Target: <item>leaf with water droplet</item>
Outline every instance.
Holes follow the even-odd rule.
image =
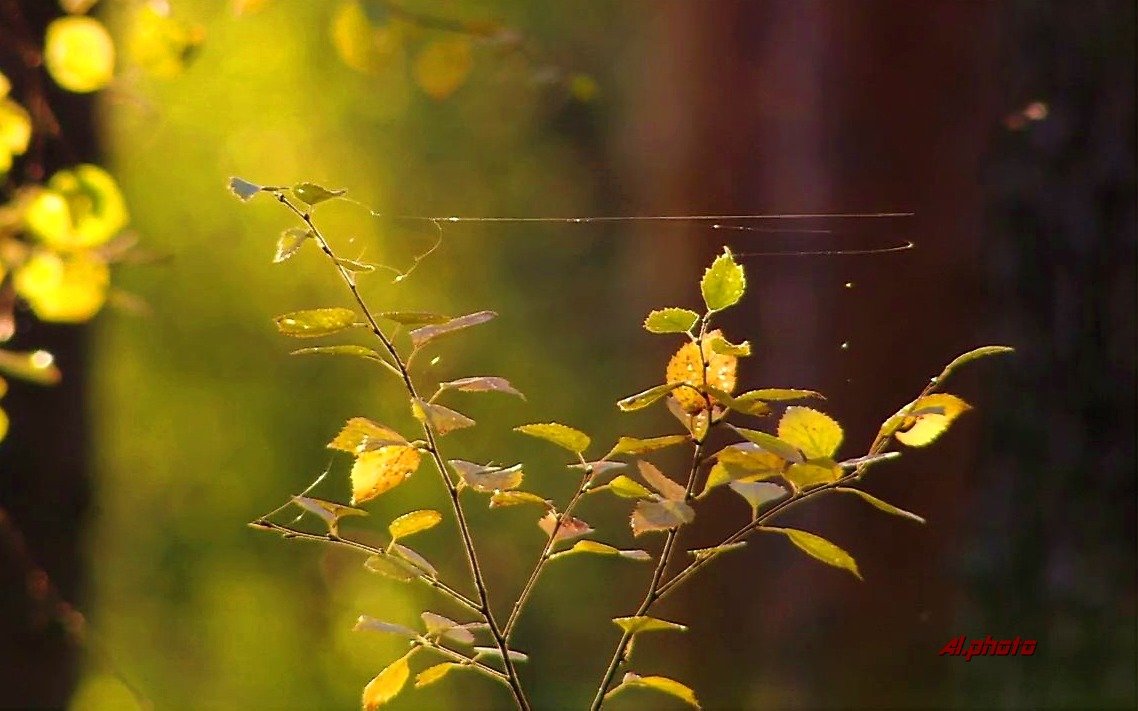
[[[337,308],[322,308],[292,312],[277,316],[274,320],[279,331],[283,334],[288,336],[305,338],[326,336],[339,332],[356,325],[356,315],[351,309]]]
[[[783,478],[796,489],[800,490],[820,485],[834,482],[842,476],[843,471],[833,459],[826,458],[810,459],[803,463],[793,463],[783,474]]]
[[[703,393],[710,387],[728,394],[735,392],[736,382],[737,357],[711,351],[711,341],[723,335],[718,329],[707,334],[702,341],[702,347],[694,342],[685,343],[669,360],[665,373],[665,380],[669,383],[682,382],[690,387],[676,389],[672,394],[684,411],[690,414],[707,409],[707,399]],[[713,404],[717,402],[716,397],[710,397]]]
[[[413,348],[417,350],[436,338],[488,322],[498,315],[492,311],[480,311],[459,317],[437,324],[430,324],[411,331],[410,336]]]
[[[812,557],[829,565],[847,570],[860,579],[862,579],[855,560],[845,551],[831,542],[815,534],[797,529],[789,528],[767,527],[763,526],[757,530],[779,533],[787,536],[793,544]]]
[[[342,196],[346,194],[346,190],[340,189],[328,189],[322,186],[308,182],[295,185],[292,189],[293,195],[299,200],[310,206],[313,206],[325,201]]]
[[[388,529],[393,541],[402,538],[433,528],[442,520],[442,516],[438,511],[426,509],[414,511],[400,515],[389,524]]]
[[[696,312],[681,308],[667,308],[653,311],[646,317],[643,326],[647,331],[657,334],[682,333],[689,332],[698,320],[699,316]]]
[[[581,454],[587,449],[591,441],[589,437],[584,433],[571,427],[558,423],[537,423],[515,427],[514,431],[530,436],[543,439],[574,453]]]
[[[549,559],[577,553],[585,553],[626,558],[630,560],[643,561],[651,560],[651,556],[646,551],[640,550],[622,550],[610,545],[587,539],[576,542],[570,549],[552,554]]]
[[[746,357],[751,355],[751,347],[748,341],[744,341],[739,344],[733,344],[721,335],[708,338],[708,347],[714,353],[724,355],[739,357]]]

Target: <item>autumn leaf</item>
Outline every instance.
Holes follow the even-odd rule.
[[[666,369],[665,380],[669,383],[683,383],[689,386],[675,389],[672,395],[686,413],[696,413],[707,408],[707,402],[703,394],[706,385],[729,394],[735,392],[737,357],[728,354],[716,353],[710,349],[710,340],[721,335],[720,331],[716,330],[707,334],[702,343],[702,349],[694,342],[685,343],[671,358]],[[704,361],[707,362],[705,382]],[[717,402],[715,398],[711,397],[712,404]]]
[[[414,447],[402,445],[390,445],[374,450],[366,451],[358,455],[351,471],[352,491],[352,504],[356,505],[373,499],[400,484],[408,478],[418,469],[421,459],[419,451]]]

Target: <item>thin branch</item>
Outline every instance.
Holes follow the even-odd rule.
[[[505,684],[509,685],[509,680],[506,674],[485,664],[442,645],[436,642],[432,642],[427,645],[423,645],[423,648],[435,651],[457,663],[464,666],[468,666],[492,678]]]
[[[421,424],[427,444],[426,448],[446,488],[460,533],[479,600],[478,610],[487,623],[496,645],[502,655],[511,692],[518,707],[524,711],[530,708],[508,649],[507,642],[493,616],[484,577],[480,567],[471,533],[461,503],[458,490],[439,451],[436,432],[428,419],[424,418]],[[399,371],[408,394],[414,401],[420,398],[406,364],[390,339],[384,332],[356,286],[355,280],[336,255],[324,235],[315,224],[309,212],[299,208],[280,191],[272,191],[278,200],[301,219],[311,232],[318,246],[332,262],[363,314],[370,329],[393,360]]]

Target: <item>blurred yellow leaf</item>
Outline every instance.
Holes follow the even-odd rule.
[[[44,321],[74,323],[87,321],[99,311],[105,302],[110,279],[109,270],[105,262],[90,252],[80,252],[65,256],[45,251],[36,251],[30,259],[18,268],[14,278],[15,291],[28,303],[38,318]]]
[[[28,203],[24,216],[26,228],[44,244],[58,250],[84,249],[104,244],[117,234],[127,224],[128,216],[124,199],[115,179],[101,167],[90,164],[81,164],[70,170],[60,170],[53,175],[45,188],[36,190]]]
[[[268,5],[271,0],[232,0],[232,7],[234,15],[241,16],[258,12]]]
[[[0,176],[10,169],[13,156],[20,155],[26,152],[31,137],[32,127],[30,117],[26,110],[18,104],[10,99],[4,98],[4,93],[0,93]]]
[[[341,60],[350,68],[369,75],[377,75],[402,56],[403,34],[399,25],[393,23],[379,27],[372,24],[368,18],[365,10],[358,0],[349,0],[340,4],[333,15],[331,27],[332,42]]]
[[[17,378],[43,385],[56,385],[60,380],[62,375],[55,363],[54,357],[50,352],[43,350],[23,352],[0,350],[0,371]],[[6,390],[6,383],[0,390],[0,397]]]
[[[107,85],[113,77],[115,54],[114,43],[104,26],[96,19],[86,16],[69,16],[54,20],[48,25],[45,35],[44,62],[48,72],[58,85],[71,92],[84,93],[95,91]]]
[[[466,80],[473,66],[472,48],[470,40],[464,37],[455,37],[429,42],[419,53],[414,61],[413,74],[416,82],[425,93],[437,100],[445,99],[456,91]]]
[[[706,385],[729,394],[735,390],[737,359],[734,355],[713,352],[710,346],[712,340],[723,336],[719,330],[713,330],[703,339],[702,356],[700,347],[692,342],[686,343],[673,355],[668,364],[665,378],[668,383],[683,382],[693,388],[681,387],[673,391],[672,395],[686,413],[696,413],[707,408],[704,396],[700,393]],[[707,363],[705,384],[704,361]],[[712,404],[717,402],[712,396]]]
[[[402,689],[410,675],[409,659],[415,650],[413,650],[391,664],[383,670],[364,687],[362,698],[363,710],[371,711],[386,703],[396,696]]]
[[[402,445],[390,445],[371,451],[365,451],[358,456],[351,470],[352,493],[352,504],[356,505],[372,499],[397,486],[408,478],[418,469],[421,459],[419,451],[413,447]]]
[[[127,54],[132,62],[151,75],[167,78],[176,76],[183,71],[204,39],[204,30],[199,26],[190,26],[169,16],[168,11],[162,12],[152,3],[138,9],[128,30],[126,41]]]

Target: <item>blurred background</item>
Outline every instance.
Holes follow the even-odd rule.
[[[297,309],[350,303],[315,249],[272,265],[276,236],[294,221],[267,198],[241,205],[224,190],[231,174],[268,185],[315,181],[342,188],[382,214],[575,216],[914,211],[912,219],[814,220],[793,225],[831,233],[713,230],[706,224],[445,224],[440,248],[397,286],[384,271],[360,279],[376,308],[501,313],[497,320],[440,344],[432,379],[495,373],[511,380],[529,399],[467,396],[455,406],[484,424],[444,440],[448,457],[526,462],[528,488],[563,500],[576,483],[555,451],[509,431],[522,422],[558,420],[590,432],[598,453],[618,436],[670,433],[676,425],[662,410],[622,416],[611,403],[658,382],[675,343],[639,329],[649,308],[698,303],[698,275],[725,242],[741,255],[892,246],[912,240],[916,249],[873,256],[744,256],[751,288],[723,325],[758,351],[741,366],[741,386],[816,388],[846,429],[845,456],[861,454],[880,425],[952,357],[982,343],[1012,344],[1017,354],[971,365],[951,388],[977,407],[937,444],[874,471],[868,490],[929,520],[924,528],[833,496],[782,520],[826,535],[857,557],[866,582],[813,562],[780,540],[755,540],[666,602],[659,616],[691,625],[687,635],[640,640],[634,667],[692,685],[706,708],[1133,708],[1136,701],[1134,4],[1129,2],[639,1],[406,0],[355,7],[373,30],[364,52],[341,2],[170,0],[173,16],[205,32],[192,62],[171,77],[125,71],[95,100],[53,96],[79,158],[105,163],[121,184],[143,246],[169,259],[118,269],[117,286],[144,299],[147,309],[109,309],[86,328],[30,327],[26,337],[57,352],[65,384],[50,390],[15,384],[4,402],[14,424],[0,451],[0,501],[62,593],[88,616],[92,652],[82,653],[28,602],[24,575],[8,550],[0,555],[0,706],[118,710],[134,704],[116,669],[161,709],[355,708],[362,685],[399,653],[401,642],[350,631],[359,613],[412,625],[422,609],[457,615],[444,598],[363,572],[359,556],[268,536],[245,527],[333,466],[318,495],[346,501],[348,463],[323,448],[347,418],[361,415],[402,427],[412,424],[395,382],[363,361],[293,358],[270,318]],[[631,562],[568,558],[547,570],[514,644],[532,657],[522,670],[536,708],[580,708],[589,701],[618,636],[608,619],[632,611],[649,573]],[[435,239],[432,230],[341,202],[320,207],[320,220],[346,254],[403,268]],[[471,495],[468,506],[502,615],[544,542],[529,510],[488,511]],[[459,674],[398,698],[392,708],[504,708],[510,701],[502,688]],[[427,467],[344,528],[365,540],[399,512],[446,502]],[[462,34],[412,22],[391,7],[460,22],[505,26],[425,70],[415,52]],[[1038,638],[1034,657],[954,659],[936,652],[957,635]],[[745,505],[726,494],[709,499],[687,541],[709,546],[747,517]],[[580,510],[607,543],[655,549],[659,541],[630,537],[622,504],[596,496]],[[419,536],[416,547],[452,579],[466,579],[452,526]],[[40,26],[59,11],[47,0],[3,0]],[[136,2],[96,6],[114,32],[128,32]],[[611,708],[663,708],[668,698],[630,693]],[[680,459],[654,458],[675,473]]]

